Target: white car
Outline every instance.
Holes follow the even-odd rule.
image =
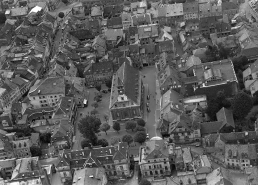
[[[149,134],[147,132],[146,136],[146,139],[149,139]]]

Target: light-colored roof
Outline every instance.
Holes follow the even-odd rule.
[[[65,87],[64,78],[62,77],[49,77],[45,79],[40,81],[39,82],[34,84],[34,86],[30,89],[29,94],[29,96],[49,95],[54,94],[65,94]]]
[[[11,11],[11,16],[15,17],[16,16],[24,16],[28,14],[28,7],[26,6],[24,7],[17,7],[13,9],[9,10]]]

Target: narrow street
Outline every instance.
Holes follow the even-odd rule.
[[[156,100],[156,71],[155,66],[148,66],[150,67],[146,67],[141,71],[142,75],[143,84],[145,84],[148,89],[148,93],[150,96],[150,100],[147,100],[147,94],[145,94],[145,105],[148,101],[149,103],[150,112],[147,112],[146,104],[144,107],[145,114],[147,114],[146,119],[146,128],[148,133],[150,137],[151,138],[156,136],[160,136],[160,133],[157,132],[156,127],[155,117],[156,109],[156,101],[160,101],[158,100]]]

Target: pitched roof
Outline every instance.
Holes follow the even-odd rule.
[[[215,142],[219,137],[223,139],[226,143],[235,143],[235,144],[239,142],[240,143],[246,143],[246,141],[250,143],[257,143],[258,141],[258,133],[255,131],[250,131],[248,132],[240,132],[222,133],[210,134],[206,136],[205,135],[205,140],[210,141],[210,143],[215,143]]]
[[[225,109],[224,107],[220,109],[216,114],[217,119],[218,121],[222,121],[224,125],[226,124],[231,126],[235,128],[235,125],[233,115],[232,110],[230,110],[226,108]]]
[[[202,135],[215,133],[219,132],[222,127],[225,124],[221,121],[214,121],[212,122],[204,122],[200,124],[201,128],[201,133]]]
[[[114,75],[113,78],[112,94],[111,93],[110,108],[111,108],[117,100],[119,93],[118,86],[123,86],[123,92],[128,98],[130,100],[137,104],[139,104],[139,98],[140,94],[139,93],[140,79],[141,79],[139,71],[128,64],[129,63],[124,62],[123,64]]]
[[[57,167],[62,166],[71,166],[71,168],[75,168],[79,167],[81,168],[85,166],[87,167],[88,166],[93,165],[93,161],[96,164],[109,164],[114,163],[114,160],[122,160],[127,158],[128,148],[128,147],[127,143],[119,143],[119,145],[118,146],[98,147],[93,147],[92,149],[88,148],[78,151],[65,150],[60,157],[60,161],[57,165]],[[119,152],[118,154],[116,153]]]
[[[59,94],[65,94],[65,87],[64,78],[62,77],[49,77],[45,79],[44,79],[39,82],[34,84],[34,85],[30,90],[29,95],[32,96],[44,95]]]
[[[249,159],[251,160],[256,159],[258,158],[256,150],[257,144],[226,144],[225,147],[225,158],[243,159]]]
[[[113,17],[107,20],[107,27],[115,27],[120,26],[121,28],[122,24],[122,18],[120,17]]]
[[[158,158],[167,158],[168,156],[168,149],[169,148],[165,147],[165,142],[162,140],[149,140],[151,141],[147,141],[146,144],[145,150],[147,154],[146,155],[144,159],[143,160],[153,159]]]

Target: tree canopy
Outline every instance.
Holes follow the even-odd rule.
[[[99,84],[94,87],[99,91],[101,90],[101,85]]]
[[[120,138],[116,136],[112,137],[111,136],[110,143],[112,145],[116,145],[120,140]]]
[[[87,138],[91,140],[93,145],[95,144],[96,132],[97,134],[100,130],[100,127],[101,123],[100,119],[95,117],[96,116],[88,116],[87,114],[87,116],[83,118],[79,121],[78,128],[80,132],[84,137],[85,138]]]
[[[135,130],[138,132],[141,131],[145,131],[145,128],[139,125],[137,125]]]
[[[132,130],[136,128],[136,122],[134,121],[129,120],[131,121],[127,121],[125,127],[126,130],[132,129],[130,130],[134,131]]]
[[[103,138],[103,139],[98,140],[98,145],[104,147],[108,146],[108,141],[107,140]]]
[[[86,147],[92,147],[92,143],[91,140],[87,139],[83,139],[81,142],[81,148],[84,149]]]
[[[108,88],[111,88],[112,86],[112,79],[110,79],[105,82],[107,83],[105,83]]]
[[[219,91],[217,94],[217,95],[214,99],[208,100],[208,105],[206,111],[206,112],[212,121],[215,121],[216,119],[216,114],[222,107],[229,108],[231,105],[230,101],[226,99],[226,97],[223,91]]]
[[[151,185],[151,181],[150,183],[147,179],[142,179],[139,185]]]
[[[42,133],[40,136],[40,138],[41,142],[46,143],[50,143],[51,141],[51,133]]]
[[[40,147],[36,146],[32,146],[31,145],[30,150],[32,157],[39,156],[43,155],[42,154],[42,151]]]
[[[146,140],[146,132],[137,132],[134,137],[134,141],[140,143],[141,144],[145,142]]]
[[[131,135],[127,134],[122,137],[122,141],[128,143],[128,145],[133,142],[133,137]]]
[[[233,100],[232,101],[232,108],[234,116],[239,120],[243,120],[248,114],[252,108],[253,106],[252,98],[247,94],[245,92],[241,91],[242,92],[238,92],[238,94],[234,96]]]
[[[96,109],[98,107],[98,103],[96,102],[94,102],[90,105]]]
[[[137,122],[138,125],[144,127],[146,124],[146,122],[142,119],[138,119]]]
[[[64,18],[65,14],[62,12],[61,11],[58,15],[61,19]]]
[[[61,1],[65,4],[68,4],[68,0],[63,0]]]
[[[118,133],[120,131],[121,127],[120,128],[120,123],[119,122],[115,122],[113,125],[113,129],[117,131]]]
[[[104,123],[100,126],[100,130],[106,133],[107,136],[107,132],[110,128],[110,125],[108,123]]]
[[[0,24],[4,24],[6,20],[6,18],[5,13],[0,13]]]

